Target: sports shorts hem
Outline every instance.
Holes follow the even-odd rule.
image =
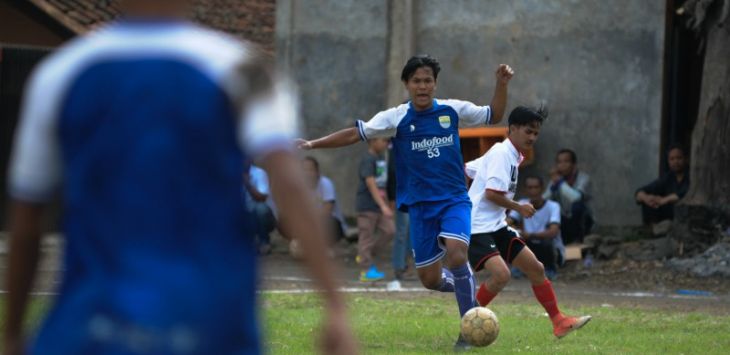
[[[442,250],[442,251],[435,256],[430,259],[427,260],[419,263],[415,263],[415,267],[418,268],[429,266],[441,260],[445,254],[446,252]]]
[[[469,238],[465,237],[461,235],[453,234],[454,233],[441,232],[438,236],[447,239],[452,239],[461,241],[467,245],[468,246],[470,242],[469,243]]]

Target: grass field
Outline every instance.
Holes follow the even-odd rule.
[[[586,327],[560,340],[553,338],[548,320],[540,306],[531,302],[526,304],[497,302],[492,307],[500,320],[501,331],[498,340],[490,347],[474,349],[469,353],[488,353],[581,354],[585,353],[614,354],[730,354],[730,317],[695,313],[676,313],[669,311],[621,308],[585,307],[565,310],[571,313],[590,314],[595,317]],[[385,295],[354,294],[349,299],[354,326],[364,354],[435,354],[450,353],[458,332],[458,321],[455,316],[456,308],[452,298],[438,296],[420,295],[409,298],[401,294],[391,298]],[[266,342],[271,354],[312,354],[321,306],[314,295],[299,295],[265,294],[263,298]],[[28,320],[29,328],[35,328],[49,304],[46,298],[36,298],[31,307],[31,315]]]
[[[489,347],[474,349],[469,353],[488,353],[581,354],[585,353],[612,354],[730,354],[730,317],[720,317],[705,314],[619,308],[587,307],[563,310],[576,314],[591,314],[594,318],[586,327],[560,340],[553,338],[549,321],[542,308],[535,303],[519,304],[506,304],[497,301],[492,308],[499,317],[501,329],[498,340]],[[351,311],[355,328],[365,354],[434,354],[449,353],[458,334],[458,321],[455,317],[456,307],[452,298],[426,297],[389,299],[385,296],[355,295],[350,298]],[[316,297],[301,295],[265,295],[265,301],[268,342],[272,354],[296,354],[312,352],[312,340],[319,309]]]

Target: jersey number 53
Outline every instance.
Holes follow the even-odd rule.
[[[427,151],[427,155],[429,159],[435,158],[440,156],[440,152],[438,148],[436,147],[432,148],[429,148]]]

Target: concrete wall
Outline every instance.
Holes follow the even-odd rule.
[[[552,164],[555,152],[564,146],[577,151],[580,167],[594,178],[593,204],[599,223],[606,225],[640,224],[640,212],[631,199],[635,188],[656,176],[659,161],[665,2],[661,1],[607,1],[469,0],[454,1],[422,0],[413,2],[415,52],[431,53],[442,62],[442,71],[438,85],[438,97],[461,98],[484,104],[490,100],[494,84],[494,70],[499,63],[509,63],[517,71],[510,88],[508,111],[517,104],[535,105],[544,99],[550,106],[551,113],[537,145],[535,163],[522,171],[546,173]],[[335,1],[279,1],[277,13],[285,6],[291,21],[285,32],[277,19],[278,47],[289,49],[278,53],[281,63],[291,69],[302,90],[305,104],[304,114],[308,137],[314,137],[347,125],[350,117],[368,117],[385,107],[384,91],[388,36],[388,1]],[[324,170],[334,178],[346,212],[352,212],[358,149],[349,148],[316,153],[322,160]]]
[[[302,1],[279,0],[277,4],[277,59],[290,73],[299,85],[303,112],[305,137],[316,137],[344,128],[353,126],[356,118],[367,119],[384,108],[386,80],[386,53],[388,45],[387,0],[357,1],[353,0]],[[358,180],[357,165],[366,148],[365,144],[359,144],[350,147],[330,150],[314,151],[310,154],[318,159],[324,175],[331,177],[336,185],[340,206],[346,214],[353,215],[355,196]]]

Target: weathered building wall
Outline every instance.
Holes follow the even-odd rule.
[[[538,172],[546,176],[558,149],[568,147],[577,151],[580,167],[592,175],[594,194],[592,205],[599,223],[606,225],[639,224],[640,211],[633,202],[633,190],[657,175],[659,160],[665,3],[661,1],[554,1],[466,0],[455,1],[423,0],[413,2],[414,53],[430,53],[441,60],[442,70],[438,85],[438,97],[461,98],[484,104],[490,101],[494,84],[494,70],[499,63],[509,63],[517,71],[510,87],[508,111],[517,104],[535,105],[544,100],[549,104],[551,113],[537,145],[535,163],[523,170],[523,174]],[[351,124],[353,117],[369,117],[386,106],[385,87],[388,37],[388,1],[333,1],[279,1],[278,6],[277,34],[278,49],[287,48],[286,53],[278,52],[280,62],[290,69],[302,89],[307,137],[314,137]],[[358,154],[365,146],[318,152],[326,173],[334,178],[345,212],[352,212]],[[290,21],[282,32],[282,17]]]
[[[277,59],[290,73],[300,87],[300,97],[304,120],[303,134],[307,137],[314,137],[354,125],[355,119],[367,119],[384,108],[386,80],[386,56],[388,40],[387,0],[358,1],[354,0],[303,1],[289,0],[281,1],[277,2]],[[345,148],[310,152],[320,161],[323,174],[332,178],[337,188],[338,200],[345,214],[353,214],[358,178],[357,168],[361,155],[366,149],[365,143]]]

